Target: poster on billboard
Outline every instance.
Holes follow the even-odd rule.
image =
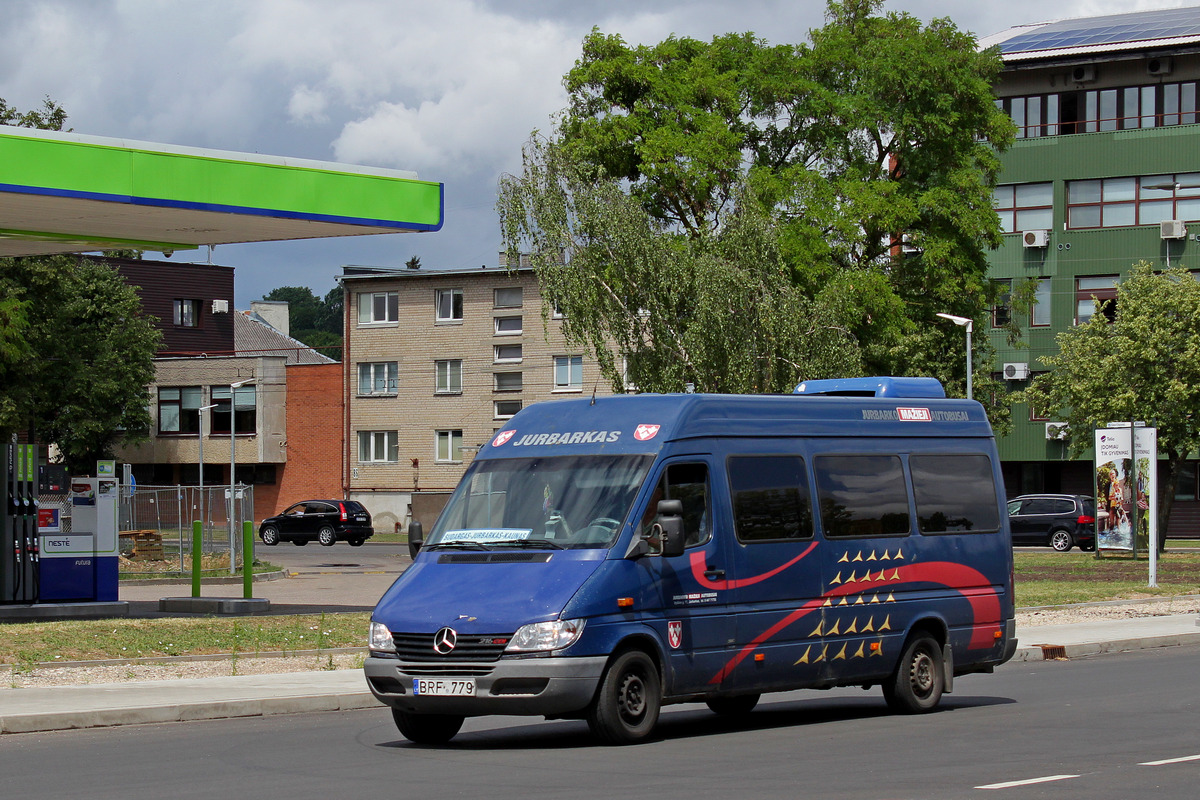
[[[1142,549],[1152,548],[1157,538],[1156,497],[1157,465],[1156,429],[1131,426],[1127,423],[1110,423],[1110,427],[1095,430],[1096,523],[1097,547],[1102,550],[1135,550],[1135,534]]]

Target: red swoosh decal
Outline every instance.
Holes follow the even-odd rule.
[[[989,586],[985,577],[975,569],[954,562],[929,562],[898,567],[899,581],[888,581],[888,587],[910,583],[934,583],[958,590],[970,603],[975,621],[968,649],[987,649],[993,645],[992,626],[987,623],[999,624],[1000,618],[999,595]],[[801,606],[761,633],[745,646],[709,681],[713,684],[719,684],[757,647],[822,605],[829,598],[857,594],[861,591],[857,584],[841,584],[831,589],[824,595]]]
[[[699,584],[705,588],[716,590],[734,589],[753,585],[776,575],[803,559],[817,546],[815,541],[801,553],[793,559],[770,571],[757,576],[732,581],[726,580],[715,581],[711,580],[704,575],[707,566],[704,552],[695,552],[690,555],[690,563],[692,576]]]

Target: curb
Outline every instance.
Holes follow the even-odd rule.
[[[190,576],[181,576],[173,578],[149,578],[145,579],[127,578],[119,580],[119,585],[132,586],[145,586],[178,585],[190,582]],[[240,577],[210,577],[201,579],[201,585],[241,585],[244,580]],[[287,577],[287,573],[282,570],[273,572],[257,573],[252,576],[252,582],[274,581]]]
[[[1098,642],[1081,643],[1068,645],[1036,644],[1018,648],[1011,661],[1030,662],[1034,661],[1067,660],[1108,653],[1125,652],[1149,649],[1200,644],[1200,632],[1192,634],[1174,634]]]

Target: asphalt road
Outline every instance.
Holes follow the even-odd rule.
[[[353,547],[346,543],[339,542],[329,547],[324,547],[314,542],[300,548],[291,543],[284,543],[271,547],[264,546],[261,542],[256,542],[255,553],[256,558],[278,565],[291,572],[302,573],[358,573],[384,571],[396,575],[410,563],[406,544],[379,543],[369,542],[360,547]]]
[[[537,799],[542,798],[773,798],[1030,798],[1053,797],[1105,800],[1194,798],[1200,775],[1200,712],[1195,669],[1200,647],[1181,647],[1069,661],[1008,664],[994,675],[962,677],[937,713],[912,718],[887,714],[878,689],[774,694],[743,722],[724,721],[700,706],[675,706],[665,711],[655,741],[625,749],[597,745],[582,722],[507,717],[471,719],[449,747],[414,746],[398,736],[386,709],[9,736],[0,741],[0,770],[7,797],[178,798],[241,796],[262,800],[340,797]]]

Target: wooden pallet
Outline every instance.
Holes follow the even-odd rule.
[[[132,551],[129,556],[130,560],[149,561],[165,560],[161,534],[155,530],[138,530],[136,531],[121,531],[119,537],[126,539],[131,539],[133,543]]]

